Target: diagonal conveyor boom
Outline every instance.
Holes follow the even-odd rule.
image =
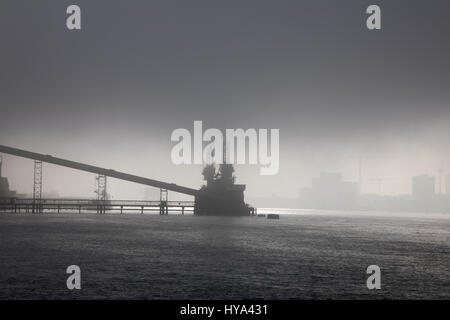
[[[26,158],[37,160],[44,162],[92,173],[102,175],[136,183],[169,190],[180,193],[194,196],[198,194],[199,190],[176,185],[142,177],[120,172],[110,169],[106,169],[77,162],[63,159],[41,154],[10,147],[0,145],[0,153],[4,153]]]

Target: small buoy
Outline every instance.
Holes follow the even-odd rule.
[[[268,214],[267,217],[267,219],[279,219],[279,214]]]

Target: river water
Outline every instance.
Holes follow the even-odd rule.
[[[281,213],[281,220],[271,220],[261,217],[230,218],[169,215],[106,214],[0,214],[0,299],[263,299],[450,299],[450,214],[424,214],[265,209],[258,212]],[[66,267],[77,264],[81,269],[81,290],[68,290],[66,286]],[[378,265],[381,269],[381,290],[368,290],[366,286],[366,270],[369,265]]]

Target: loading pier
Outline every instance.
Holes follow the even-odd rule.
[[[30,210],[37,213],[47,210],[64,210],[68,208],[79,211],[96,209],[99,213],[104,213],[111,208],[119,209],[123,212],[124,208],[140,209],[142,213],[146,210],[159,209],[160,214],[167,214],[170,208],[180,209],[183,214],[186,209],[193,208],[193,214],[198,215],[247,216],[256,214],[256,209],[250,206],[244,202],[245,184],[235,184],[234,167],[224,161],[216,172],[214,165],[207,165],[203,171],[204,180],[208,182],[199,189],[190,188],[126,173],[51,156],[10,147],[0,145],[0,153],[3,153],[34,160],[35,162],[33,199],[17,199],[11,197],[1,200],[0,207],[8,206],[16,212],[22,210]],[[130,202],[120,201],[111,201],[100,195],[103,191],[98,191],[100,198],[95,200],[42,199],[42,163],[48,163],[96,174],[103,177],[109,177],[158,188],[163,192],[171,191],[195,197],[193,202],[167,201],[167,196],[161,196],[160,201],[149,201],[145,202],[134,201]]]
[[[158,213],[161,215],[168,215],[169,213],[182,214],[193,214],[195,202],[191,201],[145,201],[123,200],[113,200],[101,201],[92,199],[42,199],[37,203],[32,199],[18,199],[12,198],[8,199],[4,198],[0,200],[0,212],[23,213],[35,212],[42,213],[48,212],[49,213],[76,212],[80,213],[85,212],[96,212],[100,214],[109,213],[138,213],[142,214],[147,213]]]

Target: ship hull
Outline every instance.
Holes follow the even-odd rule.
[[[213,216],[247,216],[251,215],[251,208],[246,205],[244,201],[231,196],[230,198],[226,196],[220,199],[208,196],[207,194],[203,195],[199,195],[195,197],[194,215]]]

